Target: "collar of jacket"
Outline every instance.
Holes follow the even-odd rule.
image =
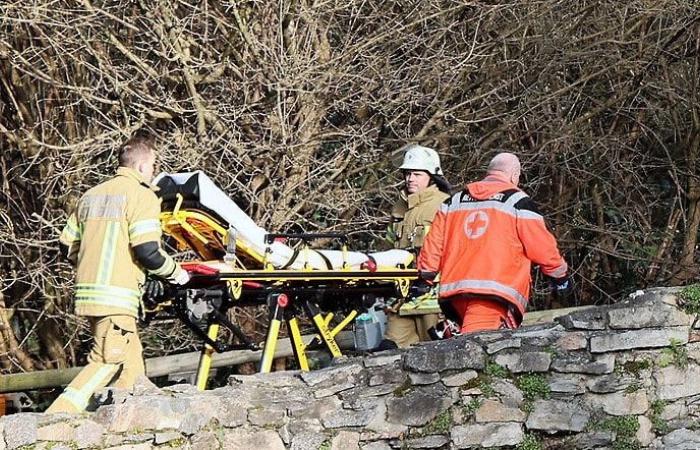
[[[507,183],[512,185],[517,188],[505,174],[495,173],[490,173],[481,181],[484,182],[494,182]]]
[[[401,192],[405,199],[409,209],[413,208],[418,205],[428,200],[441,192],[436,185],[432,184],[419,192],[413,194],[407,195],[405,190]]]
[[[156,192],[159,188],[149,183],[142,177],[140,173],[135,170],[131,168],[121,166],[117,170],[117,175],[126,177],[132,179],[136,181],[143,186],[148,188]]]

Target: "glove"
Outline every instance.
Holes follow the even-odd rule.
[[[437,272],[419,271],[418,275],[418,279],[410,286],[409,291],[407,298],[414,299],[422,296],[430,292],[433,287],[434,281],[437,276]]]
[[[425,294],[429,293],[433,286],[423,279],[419,279],[410,286],[407,298],[411,299],[420,297]]]
[[[434,272],[428,271],[419,270],[418,274],[419,280],[425,281],[432,282],[437,278],[438,272]]]
[[[461,330],[459,326],[454,322],[448,319],[438,322],[435,326],[428,328],[428,334],[432,340],[437,340],[448,339],[452,337],[457,336],[461,334]]]
[[[183,269],[178,265],[175,270],[168,279],[170,283],[178,285],[186,285],[190,281],[190,277],[189,272]]]
[[[574,290],[574,286],[573,279],[569,275],[559,278],[550,278],[550,283],[552,291],[556,298],[560,300],[566,300],[570,298],[573,294]]]
[[[146,305],[147,306],[152,308],[153,307],[162,301],[165,295],[165,287],[163,281],[153,278],[147,279],[144,285],[144,291],[143,298]]]

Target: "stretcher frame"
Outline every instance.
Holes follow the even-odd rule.
[[[417,270],[401,267],[393,267],[352,269],[347,262],[347,237],[333,233],[309,234],[267,234],[265,241],[268,245],[264,255],[257,252],[236,237],[235,227],[225,228],[203,209],[183,206],[183,197],[178,192],[173,209],[162,211],[160,218],[163,232],[177,242],[178,250],[192,250],[202,261],[223,261],[227,270],[216,273],[199,273],[195,270],[190,283],[172,296],[176,299],[160,304],[161,309],[175,308],[178,316],[204,341],[197,370],[196,385],[199,390],[206,389],[213,353],[226,350],[217,340],[222,325],[230,329],[240,339],[243,348],[258,350],[258,346],[247,340],[242,332],[226,318],[226,310],[234,306],[267,305],[270,317],[259,367],[261,373],[270,373],[282,323],[286,324],[295,359],[302,371],[310,370],[307,351],[310,347],[320,345],[326,348],[335,359],[343,355],[335,339],[338,333],[352,323],[361,308],[369,307],[368,301],[378,295],[395,297],[402,299],[407,296],[411,282],[418,278]],[[310,269],[308,262],[309,241],[316,238],[336,238],[340,240],[343,259],[342,268],[334,270]],[[302,247],[300,254],[306,261],[302,270],[275,269],[269,262],[267,254],[270,250],[269,246],[277,238],[300,238]],[[188,295],[204,292],[213,285],[222,298],[207,319],[206,333],[189,320],[182,306]],[[347,312],[343,320],[332,328],[331,322],[335,316],[333,310],[323,314],[319,299],[334,291],[354,300],[347,305],[341,305]],[[317,334],[310,344],[303,343],[299,321],[302,312],[311,320]],[[244,260],[250,265],[260,266],[254,269],[245,268]],[[188,263],[196,269],[199,261]],[[202,290],[195,286],[206,286]]]

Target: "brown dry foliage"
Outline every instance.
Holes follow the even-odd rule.
[[[448,177],[455,185],[478,177],[492,154],[501,148],[519,153],[525,167],[524,188],[539,202],[574,270],[582,303],[605,303],[646,285],[683,283],[697,275],[697,238],[700,221],[700,135],[699,68],[700,26],[697,2],[683,0],[479,2],[441,0],[411,1],[120,1],[14,0],[0,4],[0,272],[5,309],[0,318],[0,362],[4,371],[28,370],[76,363],[83,334],[70,312],[71,270],[57,255],[57,234],[78,195],[113,171],[115,148],[135,130],[147,128],[159,135],[164,170],[204,169],[259,222],[272,231],[349,230],[359,247],[377,247],[399,178],[390,161],[405,142],[420,142],[440,150]],[[549,306],[544,287],[535,290],[534,307]],[[152,353],[170,352],[187,345],[185,339],[172,347],[151,346]]]

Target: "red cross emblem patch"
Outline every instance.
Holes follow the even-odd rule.
[[[487,214],[483,211],[474,211],[467,216],[464,226],[464,230],[466,235],[469,239],[477,239],[481,237],[486,231],[488,227],[489,223],[489,218]]]

